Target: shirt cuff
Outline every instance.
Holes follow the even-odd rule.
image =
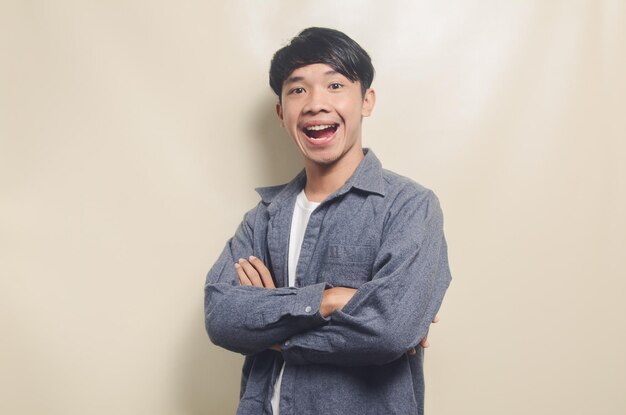
[[[324,289],[332,287],[326,283],[319,283],[312,285],[298,288],[298,292],[292,304],[291,315],[295,317],[312,317],[312,327],[313,327],[328,321],[330,319],[322,317],[320,310]]]
[[[313,363],[317,361],[328,361],[330,353],[333,349],[327,339],[324,335],[309,331],[304,334],[295,336],[287,340],[280,344],[281,353],[286,364],[293,365],[305,365]]]
[[[330,321],[330,317],[322,317],[320,310],[324,289],[332,288],[332,285],[325,283],[316,284],[299,288],[298,293],[292,306],[291,314],[294,316],[309,316],[310,318],[305,320],[309,330],[324,324]],[[281,343],[280,346],[286,362],[288,358],[291,364],[307,364],[298,347],[294,347],[292,339],[288,339]]]

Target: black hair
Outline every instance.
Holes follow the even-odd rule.
[[[369,55],[358,43],[343,33],[334,29],[315,27],[305,29],[290,41],[290,43],[277,51],[272,58],[269,75],[270,86],[280,99],[283,83],[294,70],[307,65],[318,63],[326,64],[353,82],[360,81],[363,96],[371,84],[374,77],[374,68]]]

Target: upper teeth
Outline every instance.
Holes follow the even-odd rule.
[[[333,125],[316,125],[312,126],[306,127],[307,130],[321,130],[333,127]]]

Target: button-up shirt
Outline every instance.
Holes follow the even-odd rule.
[[[312,212],[303,240],[294,287],[289,287],[287,267],[290,224],[296,197],[306,184],[305,170],[287,184],[256,189],[262,199],[257,206],[245,214],[243,221],[207,275],[205,287],[205,321],[208,334],[214,344],[245,355],[237,415],[272,414],[270,400],[276,379],[284,362],[280,404],[281,415],[332,414],[408,415],[423,414],[424,389],[423,370],[423,350],[419,345],[440,306],[451,277],[449,269],[441,208],[434,193],[409,179],[384,169],[372,151],[364,149],[365,156],[349,180]],[[270,270],[276,285],[274,289],[240,285],[234,266],[235,261],[251,255],[260,258]],[[355,294],[344,307],[325,318],[319,313],[323,289],[337,286],[356,288]],[[281,353],[268,348],[280,343]],[[415,346],[417,354],[406,353]]]

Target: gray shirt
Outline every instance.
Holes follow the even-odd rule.
[[[419,345],[439,307],[451,279],[441,209],[434,193],[411,180],[384,169],[372,151],[364,149],[365,156],[350,179],[313,211],[306,230],[297,267],[295,287],[288,287],[287,259],[290,225],[296,196],[304,187],[306,176],[304,170],[288,184],[256,189],[262,200],[248,213],[207,276],[205,287],[205,324],[211,341],[217,345],[246,356],[243,368],[238,415],[271,414],[270,400],[274,383],[284,361],[280,406],[281,415],[332,414],[423,414],[424,387],[423,374],[423,351]],[[233,265],[238,258],[259,257],[270,269],[277,288],[269,289],[240,285]],[[341,309],[324,319],[319,311],[323,289],[334,286],[357,288],[356,295]],[[283,353],[268,349],[278,342]],[[417,355],[405,353],[416,346]]]

